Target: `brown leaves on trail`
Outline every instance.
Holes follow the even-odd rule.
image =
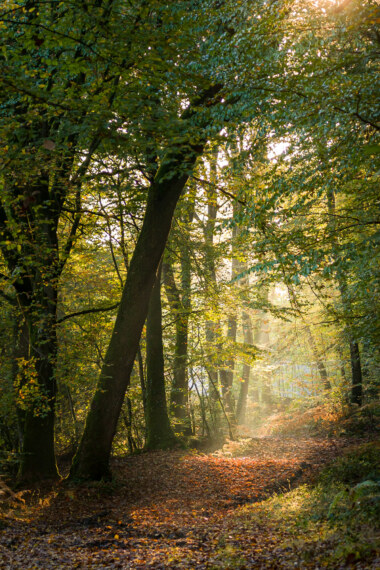
[[[325,461],[336,454],[337,444],[326,440],[300,440],[272,438],[245,440],[243,448],[232,442],[221,452],[211,455],[186,454],[180,451],[147,453],[138,456],[121,458],[114,461],[115,481],[111,484],[97,484],[75,487],[62,486],[44,497],[35,498],[33,505],[10,512],[1,519],[0,568],[200,568],[220,567],[214,558],[222,536],[231,529],[231,536],[237,535],[231,516],[239,505],[259,500],[276,490],[290,487],[293,481],[306,477]],[[253,529],[248,540],[245,536],[243,548],[261,548],[265,529]],[[245,454],[241,457],[231,457],[231,454]]]
[[[12,491],[0,477],[0,505],[6,503],[10,504],[19,502],[22,503],[24,502],[22,498],[22,493],[17,493],[17,494]]]

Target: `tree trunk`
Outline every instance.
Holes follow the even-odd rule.
[[[244,362],[243,365],[242,378],[237,405],[236,416],[239,424],[245,424],[248,395],[251,368],[250,365]],[[243,333],[244,343],[248,345],[253,345],[253,339],[252,324],[249,315],[243,311]]]
[[[150,299],[147,319],[146,336],[147,372],[146,397],[146,426],[147,434],[146,449],[167,449],[176,445],[177,440],[171,427],[168,415],[166,399],[164,368],[164,360],[162,330],[161,289],[161,266],[160,266]]]
[[[225,361],[224,366],[220,371],[220,376],[222,392],[227,413],[229,414],[230,421],[236,424],[235,408],[235,404],[232,391],[234,375],[235,359],[232,350],[233,343],[236,343],[237,329],[237,325],[236,314],[231,314],[228,319],[227,330],[227,339],[232,346],[228,346],[229,358]],[[236,241],[240,232],[235,225],[232,232],[232,252],[231,275],[231,281],[240,273],[242,265],[234,256],[236,253]],[[235,203],[233,209],[234,216],[237,216],[240,210],[240,206]]]
[[[188,387],[187,364],[188,340],[188,329],[189,307],[190,301],[184,305],[185,295],[183,292],[182,298],[175,282],[174,274],[170,261],[165,261],[163,265],[165,280],[165,288],[167,295],[175,321],[175,342],[173,366],[173,380],[171,389],[170,406],[171,412],[178,422],[180,430],[187,436],[191,428],[190,420],[188,410]],[[191,293],[187,292],[188,300]],[[190,287],[189,281],[185,287]]]
[[[71,478],[98,479],[109,476],[109,459],[113,440],[125,393],[130,381],[130,376],[138,347],[142,329],[147,315],[150,295],[156,278],[156,274],[167,240],[175,207],[187,180],[187,175],[176,176],[166,183],[164,177],[168,169],[161,167],[157,181],[150,187],[144,222],[131,261],[110,343],[107,351],[97,387],[86,422],[85,428],[79,448],[72,465]]]
[[[351,403],[361,406],[362,404],[363,397],[362,390],[362,373],[360,357],[360,352],[358,344],[356,341],[350,341],[350,355],[352,374]]]
[[[140,382],[142,396],[144,415],[144,419],[146,416],[146,382],[144,372],[144,366],[141,348],[141,343],[140,343],[137,350],[137,354],[138,374]]]
[[[133,423],[132,403],[129,397],[126,397],[126,402],[127,412],[123,414],[124,423],[127,431],[127,436],[129,452],[132,453],[136,450],[136,445],[134,440],[132,431]]]
[[[236,420],[234,410],[234,400],[232,392],[235,360],[232,356],[225,361],[224,366],[220,371],[220,375],[222,394],[226,410],[229,416],[231,423],[236,423]],[[228,320],[227,339],[232,342],[236,342],[237,325],[235,316],[231,316]],[[232,347],[227,347],[230,352]]]
[[[324,386],[324,390],[331,391],[331,384],[329,380],[325,364],[318,350],[318,348],[311,331],[310,327],[307,324],[305,327],[310,346],[312,350],[319,374]]]
[[[189,317],[191,310],[191,267],[190,246],[189,242],[190,238],[190,231],[189,224],[193,221],[195,206],[194,198],[190,203],[186,204],[186,209],[183,217],[184,225],[185,223],[183,240],[179,244],[179,249],[181,257],[181,287],[182,291],[181,300],[181,305],[182,313],[178,325],[176,343],[176,352],[178,359],[175,365],[181,375],[181,382],[184,389],[183,414],[183,431],[185,435],[190,435],[193,433],[189,407],[189,382],[187,365],[188,361],[188,341]]]
[[[337,249],[338,243],[333,234],[332,243],[332,251],[334,260],[336,267],[336,277],[343,307],[344,313],[346,334],[348,338],[350,350],[350,358],[352,379],[351,398],[351,402],[360,406],[362,405],[362,373],[359,346],[355,338],[354,332],[349,318],[352,313],[352,308],[349,293],[346,275],[341,265]],[[328,211],[332,218],[331,228],[334,233],[335,229],[335,193],[331,189],[327,194]]]
[[[110,475],[109,461],[113,440],[125,393],[128,386],[143,326],[147,316],[149,301],[172,222],[174,211],[196,160],[203,150],[204,141],[197,146],[186,142],[180,150],[174,153],[168,152],[149,189],[146,210],[142,227],[130,264],[115,324],[94,397],[87,418],[84,432],[70,472],[71,478],[99,480]],[[220,92],[220,86],[214,86],[200,96],[195,105],[213,104],[214,97]],[[183,120],[191,118],[196,113],[191,106],[183,115]]]
[[[343,379],[346,383],[347,379],[345,368],[345,361],[343,351],[341,346],[339,344],[338,347],[338,351],[340,362],[340,374],[342,379]]]
[[[17,390],[17,386],[19,381],[19,366],[20,360],[26,362],[29,357],[29,330],[27,324],[21,313],[18,316],[18,321],[15,321],[13,336],[14,341],[12,353],[12,380],[13,390]],[[18,439],[18,450],[21,451],[23,447],[24,433],[25,411],[18,406],[16,406]]]
[[[212,409],[215,430],[219,432],[220,424],[219,409],[220,398],[218,382],[218,372],[217,359],[214,355],[219,353],[218,340],[218,333],[220,326],[219,321],[210,320],[206,320],[205,329],[205,333],[207,353],[205,367],[207,371],[208,381],[208,388],[210,400],[210,412]],[[214,186],[207,186],[206,190],[207,196],[207,221],[204,229],[205,247],[205,267],[208,284],[212,287],[216,287],[216,273],[214,247],[214,233],[218,208],[216,191]],[[210,166],[210,175],[211,181],[214,185],[216,182],[217,159],[215,155],[212,160]]]
[[[268,349],[270,337],[269,334],[269,330],[267,314],[264,310],[259,310],[257,314],[257,319],[254,338],[254,344],[264,350]],[[254,378],[254,382],[256,385],[254,388],[256,401],[258,402],[259,398],[259,391],[261,386],[261,401],[269,407],[271,406],[273,402],[270,378],[264,377],[259,379],[256,371]],[[264,305],[268,303],[269,290],[266,286],[263,291],[262,301]]]
[[[54,479],[59,477],[55,458],[54,439],[54,422],[56,391],[56,383],[54,371],[57,353],[56,318],[57,297],[55,287],[47,288],[43,287],[42,295],[39,300],[35,299],[36,308],[30,307],[24,313],[28,327],[29,335],[29,359],[20,364],[19,379],[17,386],[17,401],[20,412],[19,416],[22,420],[23,441],[19,474],[19,479],[24,482],[50,478]]]
[[[76,414],[73,400],[69,386],[65,383],[63,386],[68,404],[73,423],[74,433],[74,439],[73,444],[76,449],[79,439],[79,426]]]

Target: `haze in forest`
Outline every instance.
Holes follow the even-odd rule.
[[[225,454],[225,446],[262,454],[261,439],[267,438],[273,454],[290,460],[277,437],[301,438],[295,447],[297,477],[312,465],[301,437],[337,438],[354,436],[372,438],[378,429],[379,403],[379,31],[380,14],[377,0],[258,0],[146,1],[42,2],[38,0],[4,0],[0,8],[0,465],[5,478],[25,487],[66,479],[66,485],[112,480],[120,458],[133,461],[136,453],[166,451],[168,463],[182,451]],[[331,459],[330,445],[324,440],[322,456]]]

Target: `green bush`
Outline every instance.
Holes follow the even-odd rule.
[[[239,512],[240,522],[248,528],[257,525],[266,530],[271,540],[275,540],[281,556],[286,556],[290,567],[313,563],[317,567],[350,567],[358,562],[370,565],[379,554],[380,548],[378,531],[380,518],[380,443],[369,443],[350,450],[322,471],[315,484],[305,484],[288,493],[276,495],[260,503],[243,507]]]
[[[380,443],[368,443],[353,451],[350,451],[323,470],[320,476],[320,480],[322,484],[336,483],[340,482],[347,485],[355,485],[366,480],[376,480],[380,479]]]

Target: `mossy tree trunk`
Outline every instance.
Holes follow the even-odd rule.
[[[22,350],[15,366],[15,390],[22,445],[19,479],[24,482],[58,477],[54,449],[54,424],[56,385],[54,370],[57,352],[57,298],[58,280],[65,261],[59,260],[57,231],[59,215],[59,205],[52,205],[49,199],[50,192],[54,193],[55,187],[49,189],[49,174],[45,171],[34,185],[14,188],[15,195],[23,190],[25,208],[21,211],[17,208],[17,199],[0,205],[0,234],[11,242],[18,239],[17,231],[22,232],[18,250],[3,247],[3,254],[10,272],[17,273],[19,277],[14,282],[17,301],[21,311],[22,329]]]
[[[18,404],[24,412],[22,429],[23,439],[19,477],[23,481],[34,481],[49,478],[56,479],[58,475],[55,457],[54,438],[54,426],[56,391],[55,367],[57,354],[56,319],[56,291],[49,291],[52,295],[50,305],[46,306],[43,315],[40,311],[28,321],[30,343],[29,358],[22,373],[25,383],[21,382],[18,386]],[[43,298],[50,298],[48,292]]]

